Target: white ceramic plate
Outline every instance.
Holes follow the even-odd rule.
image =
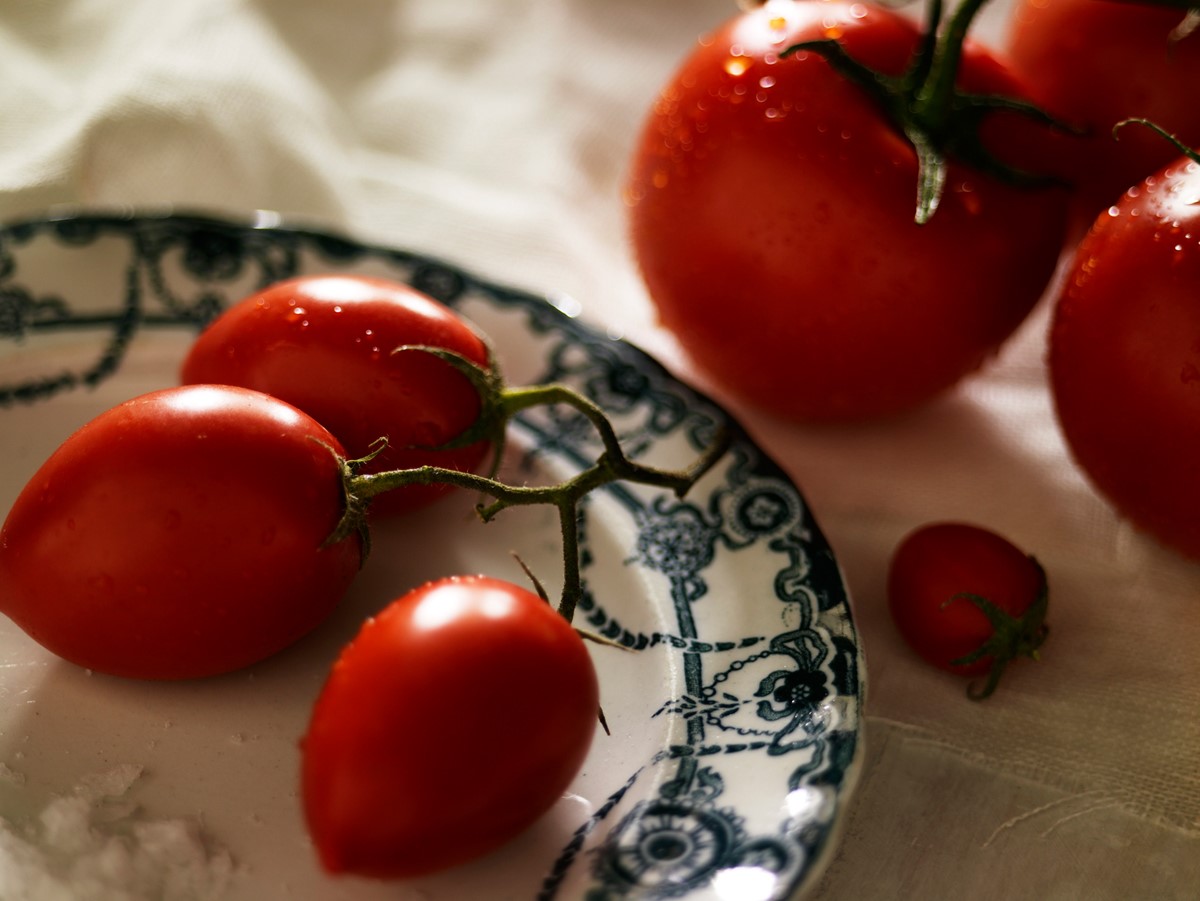
[[[264,212],[241,224],[198,216],[62,215],[11,224],[0,230],[0,507],[5,511],[40,463],[74,429],[116,402],[170,384],[200,320],[264,284],[299,272],[356,271],[405,280],[463,311],[492,337],[510,383],[565,380],[609,410],[632,456],[662,466],[688,463],[722,422],[736,431],[732,449],[685,500],[639,487],[617,486],[590,498],[582,531],[587,601],[576,621],[640,651],[593,647],[612,735],[598,734],[586,766],[567,796],[527,834],[489,858],[438,876],[398,885],[326,877],[319,869],[303,828],[297,790],[298,740],[331,660],[370,613],[425,579],[475,570],[519,581],[514,550],[556,590],[559,548],[553,511],[513,508],[485,527],[471,516],[472,497],[452,496],[428,513],[378,529],[372,560],[331,621],[288,651],[238,674],[195,682],[147,683],[92,674],[52,657],[0,616],[0,897],[50,898],[55,884],[94,898],[375,899],[698,898],[746,901],[789,897],[811,884],[831,846],[856,776],[861,741],[862,665],[843,581],[831,550],[793,483],[715,405],[676,381],[634,347],[600,336],[544,300],[488,283],[436,260],[282,224]],[[593,432],[565,410],[538,411],[515,424],[504,468],[508,480],[561,478],[598,452]],[[447,709],[469,719],[471,697],[446,697]],[[488,735],[474,738],[480,758],[488,754]]]

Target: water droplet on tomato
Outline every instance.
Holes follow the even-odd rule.
[[[750,62],[747,58],[739,56],[731,56],[726,62],[724,66],[725,71],[730,75],[736,77],[743,75],[750,66]]]
[[[1107,211],[1108,215],[1112,218],[1117,218],[1120,214],[1120,210],[1117,204],[1109,207]]]
[[[775,78],[769,75],[767,75],[760,78],[759,83],[760,87],[764,89],[769,89],[775,85]]]
[[[656,169],[652,176],[651,182],[654,187],[660,189],[665,188],[669,182],[669,173],[664,169]]]

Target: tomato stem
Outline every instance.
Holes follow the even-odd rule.
[[[1173,46],[1191,36],[1200,26],[1200,8],[1188,8],[1182,20],[1171,30],[1168,36],[1169,43]]]
[[[1112,131],[1113,137],[1118,140],[1120,131],[1125,127],[1131,124],[1139,124],[1152,130],[1172,144],[1184,155],[1196,163],[1200,163],[1200,152],[1184,143],[1179,138],[1148,119],[1134,117],[1123,120],[1115,124]]]
[[[968,698],[981,701],[994,693],[1008,664],[1020,655],[1035,660],[1039,660],[1041,647],[1048,636],[1049,628],[1045,621],[1049,601],[1048,582],[1044,569],[1034,556],[1028,556],[1040,576],[1037,599],[1018,617],[1014,617],[985,597],[967,591],[955,594],[945,602],[943,607],[960,599],[974,604],[988,619],[993,629],[993,635],[973,652],[951,661],[952,665],[967,665],[986,658],[991,658],[990,668],[982,688],[973,683],[967,689]]]
[[[1056,179],[1022,170],[1000,160],[984,146],[979,130],[984,119],[993,112],[1007,109],[1048,126],[1069,130],[1067,126],[1032,103],[1017,98],[995,95],[969,94],[958,89],[957,80],[965,40],[973,20],[988,0],[963,0],[943,28],[943,0],[930,0],[925,29],[906,70],[899,78],[877,72],[849,55],[838,39],[821,39],[793,44],[780,53],[781,59],[802,51],[812,51],[824,57],[831,67],[848,81],[866,91],[911,145],[917,157],[918,171],[914,223],[927,224],[938,208],[944,193],[948,157],[953,156],[978,171],[1017,186],[1034,187],[1055,184]]]
[[[493,499],[490,503],[479,503],[475,509],[482,522],[489,522],[508,507],[542,504],[556,507],[562,536],[563,585],[557,611],[570,622],[583,595],[578,531],[580,502],[589,492],[618,480],[671,490],[682,498],[727,450],[732,437],[726,428],[720,428],[707,448],[685,469],[670,470],[642,464],[627,457],[615,429],[600,406],[568,386],[556,383],[504,389],[494,364],[486,371],[450,352],[414,347],[406,350],[427,350],[449,361],[468,374],[481,396],[485,433],[502,435],[508,421],[519,413],[536,406],[564,404],[583,414],[598,432],[604,450],[591,465],[557,484],[537,486],[507,484],[496,478],[495,469],[488,476],[431,465],[372,473],[359,472],[363,464],[380,452],[381,446],[361,460],[340,460],[343,474],[345,508],[343,517],[326,543],[334,543],[356,532],[363,536],[365,558],[369,539],[365,516],[372,498],[404,486],[443,484],[474,490]]]

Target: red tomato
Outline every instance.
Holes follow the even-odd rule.
[[[538,596],[506,582],[479,576],[446,578],[414,589],[370,621],[343,651],[315,705],[303,748],[303,795],[308,824],[323,863],[329,871],[388,878],[418,875],[459,864],[495,849],[528,827],[558,799],[583,764],[598,721],[598,685],[588,652],[568,622]]]
[[[1109,211],[1100,216],[1079,247],[1056,307],[1049,340],[1050,381],[1059,423],[1075,460],[1103,495],[1132,523],[1191,558],[1200,559],[1200,480],[1196,459],[1200,433],[1200,165],[1184,158],[1129,192]]]
[[[837,36],[850,56],[882,72],[901,73],[919,38],[910,20],[882,9],[850,2],[773,2],[733,19],[701,42],[662,91],[640,136],[625,194],[635,255],[663,325],[672,330],[698,367],[745,400],[790,418],[849,419],[889,414],[917,405],[951,386],[988,359],[1039,299],[1056,264],[1065,222],[1066,191],[1015,189],[951,161],[942,205],[926,226],[913,224],[918,175],[916,152],[863,90],[842,78],[815,52],[802,52],[780,59],[779,52],[797,42]],[[962,86],[978,93],[1026,96],[1022,84],[980,46],[968,42],[958,77]],[[1040,130],[1005,112],[990,122],[1009,145],[1036,144]]]
[[[1018,656],[1035,656],[1045,636],[1046,579],[1040,564],[1002,537],[979,526],[953,522],[924,525],[904,538],[893,553],[888,580],[889,610],[903,638],[925,661],[948,672],[967,677],[989,675],[989,682],[976,697],[990,694],[1006,663]]]
[[[361,563],[358,537],[322,547],[340,519],[343,503],[336,439],[305,414],[265,395],[236,388],[193,386],[145,394],[105,412],[75,433],[45,462],[18,497],[0,533],[0,609],[47,649],[84,667],[116,675],[161,679],[200,677],[230,671],[261,660],[294,642],[324,619],[346,590]]]
[[[1088,129],[1085,138],[1067,143],[1066,174],[1079,186],[1080,232],[1128,188],[1167,165],[1178,153],[1166,142],[1140,128],[1126,128],[1115,141],[1111,130],[1116,123],[1130,117],[1148,118],[1194,147],[1200,145],[1200,106],[1195,99],[1195,86],[1200,83],[1200,33],[1172,42],[1171,32],[1183,20],[1186,9],[1112,0],[1019,0],[1014,10],[1008,50],[1014,67],[1039,88],[1041,102],[1061,118]]]
[[[182,366],[183,382],[232,384],[263,391],[301,408],[337,436],[352,458],[364,457],[379,437],[388,437],[388,448],[362,470],[368,472],[436,465],[464,471],[473,470],[488,452],[488,442],[477,442],[461,449],[429,450],[457,437],[478,419],[480,396],[465,376],[443,360],[420,352],[391,353],[401,345],[422,345],[452,350],[482,367],[488,364],[487,346],[455,312],[412,288],[382,279],[348,275],[303,276],[279,282],[231,307],[201,334]],[[394,511],[421,506],[447,490],[446,486],[409,486],[377,498],[371,510]]]

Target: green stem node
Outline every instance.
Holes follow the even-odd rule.
[[[982,700],[993,694],[1008,664],[1018,657],[1027,657],[1036,661],[1040,656],[1040,649],[1048,634],[1049,628],[1045,621],[1048,605],[1048,583],[1044,569],[1034,557],[1030,556],[1030,560],[1036,568],[1040,578],[1038,594],[1033,603],[1018,617],[1014,617],[983,596],[967,592],[955,594],[945,602],[943,607],[961,599],[974,604],[988,619],[993,629],[993,635],[973,652],[951,661],[952,665],[968,665],[984,658],[991,658],[991,665],[983,686],[969,685],[967,693],[972,700]]]

